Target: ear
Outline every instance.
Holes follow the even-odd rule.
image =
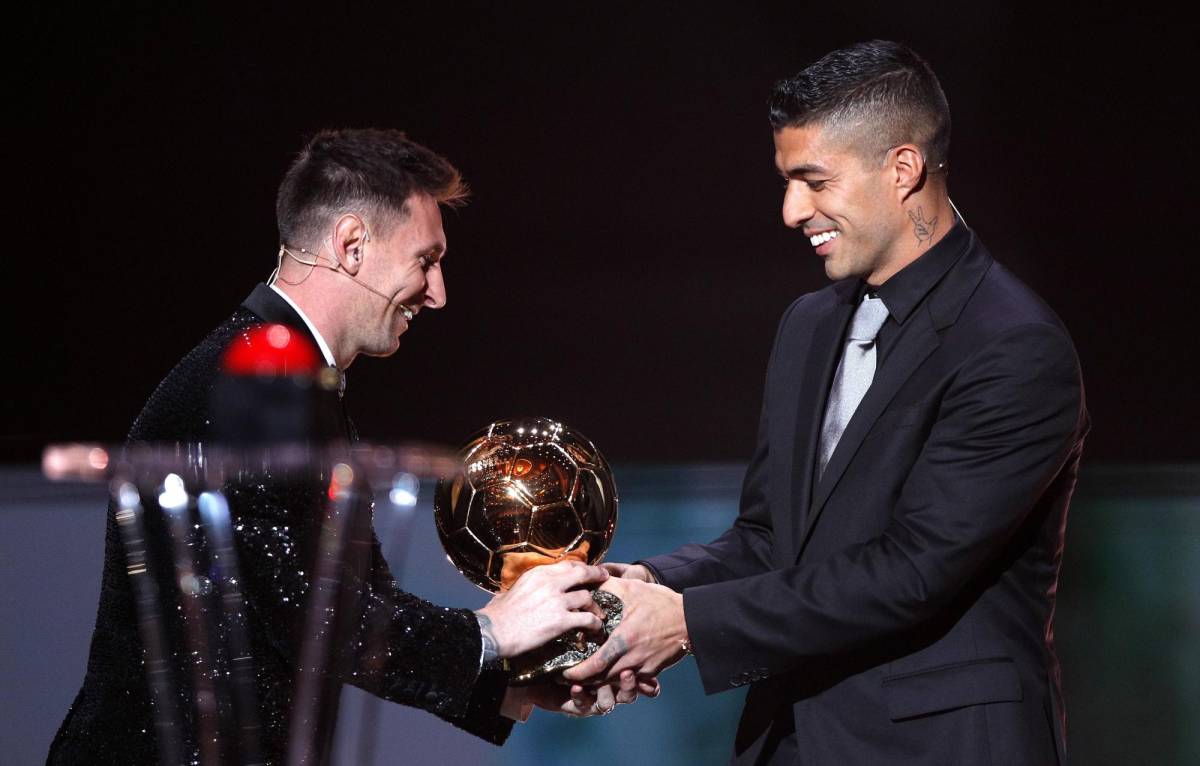
[[[332,254],[343,270],[352,275],[356,275],[362,265],[365,254],[364,245],[369,239],[367,228],[361,217],[356,214],[348,213],[339,217],[335,223],[332,238]]]
[[[908,198],[912,193],[920,189],[923,184],[925,173],[925,160],[919,148],[912,144],[903,144],[894,148],[891,170],[894,178],[895,187],[901,202]]]

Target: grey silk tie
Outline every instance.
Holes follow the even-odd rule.
[[[844,351],[835,375],[823,421],[820,439],[818,481],[823,473],[848,423],[871,384],[876,368],[876,336],[889,314],[882,300],[867,293],[857,308],[850,325]]]

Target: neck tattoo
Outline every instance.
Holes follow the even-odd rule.
[[[925,220],[923,208],[919,205],[915,213],[911,210],[907,213],[913,225],[913,232],[916,237],[919,246],[927,246],[931,243],[938,221],[938,215],[929,220]]]

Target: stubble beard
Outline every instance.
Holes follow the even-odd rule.
[[[827,258],[825,263],[827,276],[832,280],[837,281],[854,277],[867,281],[872,275],[881,271],[892,258],[891,248],[887,243],[894,241],[894,236],[881,227],[858,232],[859,236],[847,236],[844,230],[837,243],[846,249]]]
[[[397,325],[398,320],[395,313],[387,313],[381,317],[377,307],[362,306],[363,310],[357,320],[357,326],[363,329],[359,342],[360,349],[359,353],[372,357],[388,357],[395,353],[399,346],[399,335]]]
[[[851,277],[866,275],[858,273],[862,270],[861,258],[856,260],[854,250],[854,244],[848,240],[844,231],[835,242],[837,251],[826,258],[824,264],[827,277],[833,281],[839,281]]]

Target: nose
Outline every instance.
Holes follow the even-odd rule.
[[[814,215],[815,211],[808,192],[803,182],[793,180],[788,182],[785,192],[782,207],[782,216],[784,224],[790,228],[799,228]]]
[[[424,305],[432,309],[440,309],[446,305],[446,289],[444,279],[440,265],[434,265],[426,274],[427,283],[425,292]]]

